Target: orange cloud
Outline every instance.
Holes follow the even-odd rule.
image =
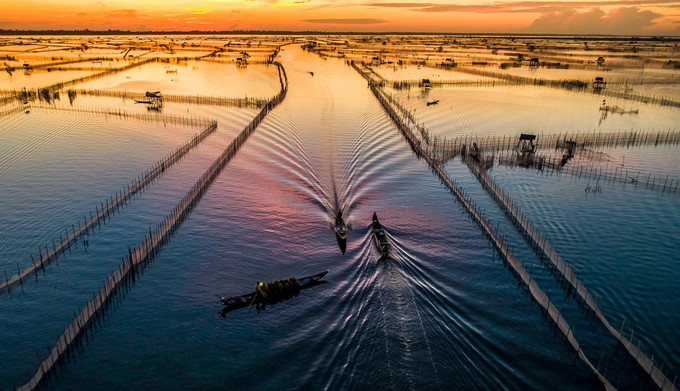
[[[664,16],[648,10],[641,10],[635,7],[623,7],[608,13],[597,7],[582,13],[572,11],[558,12],[542,15],[529,26],[525,31],[537,33],[600,34],[620,34],[643,33],[644,29],[655,25],[654,21]]]

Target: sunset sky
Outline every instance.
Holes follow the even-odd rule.
[[[26,0],[18,1],[0,0],[0,29],[82,29],[103,30],[112,29],[137,30],[297,30],[355,31],[488,32],[531,33],[680,35],[680,1],[654,0],[585,0],[557,1],[515,0],[476,1],[466,0],[410,0],[406,1],[388,0],[200,0],[108,0],[97,1],[53,0]]]

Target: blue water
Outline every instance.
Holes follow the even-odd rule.
[[[48,384],[51,389],[406,389],[510,389],[599,389],[591,373],[544,320],[540,310],[496,256],[487,239],[423,161],[416,158],[357,73],[338,60],[325,61],[291,47],[281,52],[291,85],[285,101],[271,113],[221,173],[190,216],[70,362]],[[127,245],[136,245],[162,219],[251,116],[252,112],[211,108],[201,113],[218,119],[219,130],[92,235],[87,253],[79,246],[34,280],[0,297],[0,355],[0,387],[26,382],[38,366],[37,350],[43,357],[61,329],[127,252]],[[658,244],[677,236],[677,195],[614,189],[595,201],[582,195],[585,184],[494,168],[496,178],[543,231],[559,220],[548,236],[566,238],[553,244],[569,260],[573,259],[586,286],[598,293],[607,316],[628,307],[630,323],[660,336],[648,342],[667,363],[677,362],[677,337],[666,330],[678,321],[671,316],[662,324],[653,323],[675,299],[649,306],[651,295],[634,296],[619,280],[628,273],[639,272],[632,262],[617,266],[619,247],[602,243],[625,240],[627,234],[615,232],[618,201],[656,202],[657,220],[675,227],[651,243]],[[565,294],[516,233],[510,238],[520,257],[536,264],[535,273],[562,308],[593,363],[609,363],[609,376],[622,366],[614,355],[615,346],[599,338],[605,335]],[[248,293],[256,282],[317,273],[328,269],[327,283],[301,292],[300,296],[262,311],[241,309],[218,318],[219,297]],[[503,215],[461,163],[454,160],[446,168],[497,221]],[[394,246],[389,259],[380,260],[369,234],[370,215],[376,210]],[[677,282],[670,260],[653,266],[650,257],[640,290],[665,278]],[[350,228],[346,254],[341,254],[330,226],[336,209],[342,209]],[[573,223],[589,213],[612,221],[599,237]],[[616,380],[625,388],[641,384],[634,374]],[[609,257],[593,263],[588,248],[598,247]],[[641,217],[645,208],[638,212],[626,212],[626,222]],[[671,247],[649,256],[672,258]],[[513,235],[507,220],[500,228]]]

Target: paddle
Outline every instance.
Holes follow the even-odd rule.
[[[257,288],[254,296],[253,299],[250,304],[249,307],[248,313],[252,310],[252,306],[254,303],[258,295]]]

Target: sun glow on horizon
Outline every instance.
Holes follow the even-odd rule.
[[[3,4],[3,15],[0,19],[0,29],[68,30],[72,29],[145,31],[150,30],[177,31],[197,30],[214,31],[243,30],[282,30],[301,31],[318,30],[336,32],[358,31],[375,32],[420,32],[503,33],[618,34],[680,35],[680,17],[675,10],[680,6],[680,1],[662,0],[589,0],[585,1],[529,0],[438,1],[350,0],[341,3],[328,0],[207,0],[199,3],[182,0],[152,1],[121,0],[114,3],[102,1],[84,4],[71,0],[26,0],[21,3]]]

